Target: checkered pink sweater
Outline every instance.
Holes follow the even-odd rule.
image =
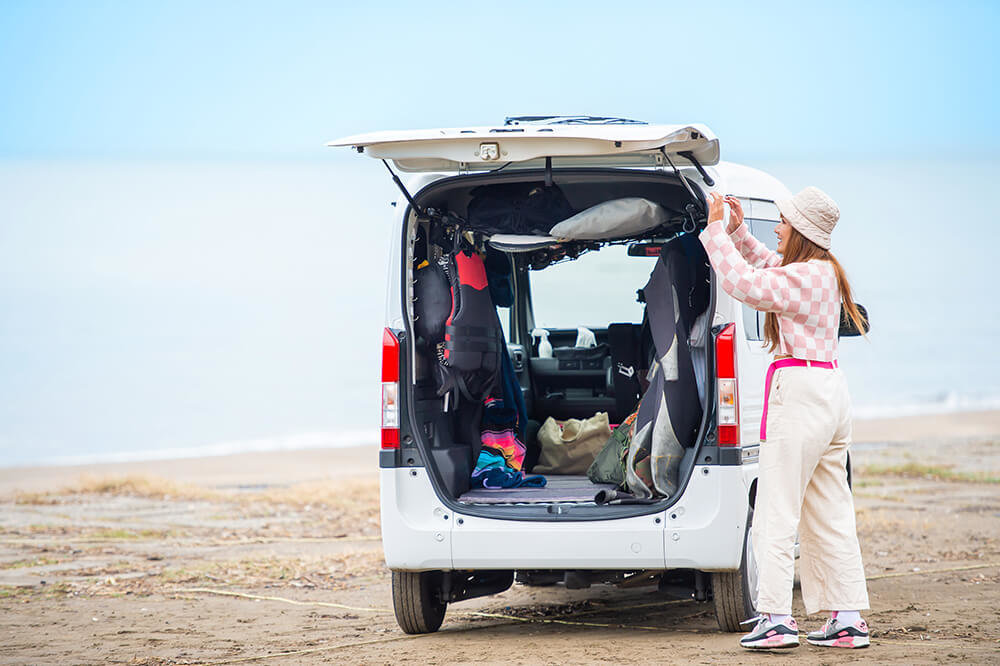
[[[751,235],[744,223],[731,236],[726,232],[724,220],[710,224],[700,235],[700,239],[719,278],[722,287],[727,293],[757,310],[777,313],[779,326],[779,352],[801,359],[823,361],[836,360],[841,301],[835,270],[828,261],[814,260],[781,266],[781,257]]]

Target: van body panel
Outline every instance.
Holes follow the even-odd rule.
[[[768,200],[772,201],[782,198],[788,198],[793,195],[786,186],[774,177],[760,170],[740,164],[724,161],[720,161],[716,167],[717,172],[725,179],[726,193],[739,197]],[[763,217],[763,219],[777,219],[770,216],[765,217],[755,214],[754,210],[744,210],[748,217]]]
[[[397,570],[428,570],[452,568],[451,539],[453,520],[452,512],[439,501],[424,468],[408,468],[380,469],[380,489],[381,529],[384,553],[387,567]]]
[[[663,531],[665,511],[652,514],[614,520],[552,523],[542,522],[521,522],[461,515],[462,524],[456,524],[453,535],[453,556],[455,568],[484,569],[664,569]]]
[[[664,539],[665,568],[692,568],[702,570],[730,570],[739,568],[749,506],[748,499],[749,486],[741,466],[697,465],[681,499],[667,511]]]
[[[690,163],[678,153],[688,152],[702,165],[715,165],[719,159],[719,142],[710,129],[703,125],[612,125],[552,125],[451,128],[378,132],[345,137],[329,142],[328,146],[351,146],[377,159],[391,159],[399,169],[409,172],[448,171],[454,172],[496,168],[504,164],[548,157],[588,157],[590,166],[600,166],[602,157],[607,158],[609,166],[649,166],[656,163],[650,156],[663,150],[672,154],[675,162]],[[634,155],[633,161],[624,156]]]
[[[772,356],[765,350],[762,342],[751,338],[746,329],[746,321],[742,315],[742,304],[723,292],[719,286],[719,298],[724,298],[731,304],[733,311],[731,321],[735,321],[737,332],[737,384],[740,425],[740,444],[744,446],[759,444],[759,427],[763,409],[763,379]]]

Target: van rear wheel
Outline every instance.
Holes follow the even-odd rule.
[[[443,574],[439,571],[413,572],[405,571],[392,571],[392,592],[395,617],[400,628],[407,634],[416,634],[433,633],[439,629],[444,619],[447,603],[441,600]]]
[[[754,510],[751,508],[748,517],[740,568],[736,571],[728,572],[716,572],[712,574],[712,589],[717,621],[721,630],[727,632],[739,632],[745,628],[740,626],[743,621],[756,616],[755,597],[757,585],[758,567],[753,551],[751,536],[751,528]]]

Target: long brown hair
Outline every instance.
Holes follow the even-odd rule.
[[[786,246],[781,265],[785,266],[795,262],[803,262],[815,259],[829,261],[834,268],[841,296],[843,310],[860,333],[865,336],[866,322],[853,300],[850,286],[844,270],[834,255],[807,238],[789,224],[790,233],[786,241]],[[769,311],[765,316],[764,338],[768,351],[774,353],[779,347],[779,331],[777,314]]]

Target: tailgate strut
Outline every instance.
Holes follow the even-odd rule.
[[[714,185],[714,181],[707,173],[703,167],[695,157],[692,151],[682,151],[677,153],[688,160],[697,170],[702,177],[704,182],[710,187]]]
[[[687,179],[671,160],[666,150],[661,147],[660,149],[663,155],[681,181],[691,197],[692,203],[686,204],[685,209],[689,219],[684,222],[682,229],[686,232],[691,233],[697,229],[697,221],[694,213],[699,209],[705,211],[701,204],[701,200],[695,193]],[[706,175],[699,165],[698,169],[707,179],[706,184],[713,185],[714,181]],[[693,160],[695,158],[691,157],[687,159]]]
[[[670,158],[669,155],[665,149],[661,147],[660,149],[663,155],[688,192],[695,201],[700,201],[693,190],[686,178],[675,165]]]
[[[427,212],[416,203],[400,179],[391,168],[385,159],[380,160],[386,167],[391,175],[393,180],[409,203],[411,207],[415,210],[419,217],[427,217]]]

